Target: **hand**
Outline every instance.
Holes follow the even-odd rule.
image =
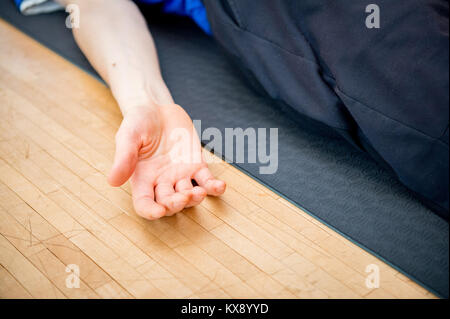
[[[135,107],[124,114],[124,118],[116,136],[116,152],[113,166],[107,181],[113,186],[120,186],[130,178],[134,206],[137,213],[146,219],[154,219],[175,214],[185,208],[197,205],[208,195],[219,196],[225,191],[226,186],[223,181],[215,179],[209,170],[202,156],[200,142],[190,118],[182,108],[175,104],[148,107]],[[193,186],[192,179],[199,185]]]

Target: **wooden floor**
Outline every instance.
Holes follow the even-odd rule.
[[[0,298],[280,298],[435,298],[429,292],[231,166],[223,162],[211,165],[212,171],[229,184],[226,192],[220,199],[208,198],[199,206],[172,217],[151,222],[141,219],[133,212],[128,185],[118,188],[108,187],[105,177],[112,163],[115,132],[121,121],[121,115],[108,89],[98,81],[0,19]],[[380,270],[380,288],[372,289],[366,288],[366,266],[376,264]],[[65,281],[71,274],[66,272],[66,265],[76,265],[80,271],[80,288],[68,288]]]

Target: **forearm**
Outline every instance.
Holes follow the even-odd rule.
[[[80,28],[73,28],[74,36],[79,46],[94,67],[109,85],[120,107],[123,114],[136,107],[173,103],[173,100],[162,78],[155,46],[145,21],[139,10],[132,1],[124,0],[59,0],[63,5],[76,4],[80,7]]]

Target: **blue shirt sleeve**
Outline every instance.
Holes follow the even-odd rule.
[[[151,4],[156,4],[163,3],[163,12],[170,14],[173,14],[190,17],[207,35],[212,35],[211,28],[207,17],[206,10],[201,0],[134,0],[137,2]]]

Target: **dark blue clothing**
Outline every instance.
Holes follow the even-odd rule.
[[[380,0],[376,2],[380,10],[380,28],[368,28],[366,24],[368,2],[364,0],[237,0],[203,0],[215,38],[240,64],[250,77],[273,98],[282,102],[301,115],[326,125],[344,136],[354,145],[366,151],[396,174],[399,180],[421,197],[434,210],[448,219],[449,209],[449,0],[394,1],[390,0]]]

